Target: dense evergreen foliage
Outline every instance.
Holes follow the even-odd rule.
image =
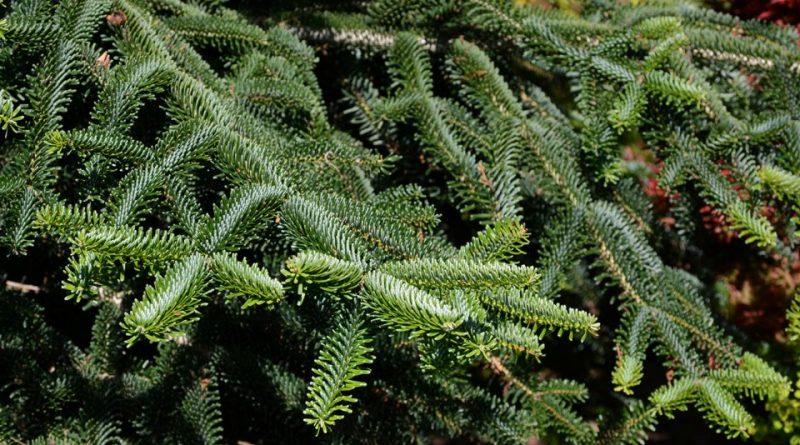
[[[0,157],[0,240],[6,289],[0,295],[0,443],[429,443],[440,437],[463,443],[520,444],[535,436],[552,443],[641,444],[664,420],[700,412],[706,437],[788,441],[800,410],[790,397],[791,350],[777,358],[718,313],[711,268],[715,253],[706,225],[754,261],[780,268],[797,258],[800,199],[800,48],[795,30],[746,21],[678,1],[586,1],[579,12],[520,5],[506,0],[416,0],[259,2],[206,0],[15,0],[3,5],[0,26]],[[789,341],[800,340],[800,298],[787,313]],[[782,431],[772,431],[765,408],[781,419]]]

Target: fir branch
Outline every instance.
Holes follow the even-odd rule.
[[[308,388],[304,421],[325,433],[346,414],[352,413],[351,404],[358,400],[347,393],[367,385],[359,377],[369,374],[370,370],[366,368],[374,360],[361,313],[355,310],[340,322],[331,334],[325,337],[319,357],[315,361],[314,375]]]
[[[441,338],[449,334],[461,335],[457,330],[463,321],[462,316],[452,308],[429,294],[405,282],[386,274],[379,272],[369,272],[365,278],[364,303],[374,312],[374,316],[384,323],[402,332],[409,332],[415,336],[431,336],[435,338]]]
[[[231,298],[242,296],[247,298],[242,307],[243,309],[255,305],[265,304],[269,306],[277,303],[283,296],[283,288],[279,281],[273,278],[263,269],[255,265],[249,264],[245,261],[240,261],[229,255],[218,253],[213,255],[212,267],[214,280],[217,284],[218,289],[225,291]]]
[[[157,278],[153,286],[148,286],[142,298],[134,302],[130,312],[125,315],[123,324],[129,336],[128,345],[132,345],[142,337],[154,342],[163,341],[180,334],[183,327],[197,319],[199,307],[203,305],[202,295],[209,272],[208,260],[199,254],[194,254],[174,264],[164,275]]]
[[[424,259],[399,262],[389,262],[380,267],[382,271],[420,287],[431,289],[480,288],[494,288],[510,286],[514,286],[535,288],[539,280],[539,273],[533,267],[519,266],[496,262],[479,262],[457,259],[444,260]]]

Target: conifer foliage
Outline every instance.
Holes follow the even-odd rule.
[[[0,140],[0,238],[8,287],[0,296],[0,443],[429,443],[438,437],[479,443],[520,444],[535,436],[559,443],[642,444],[661,421],[692,408],[721,436],[747,438],[758,430],[750,399],[782,400],[789,392],[789,381],[715,313],[702,267],[699,207],[710,207],[749,253],[770,259],[796,256],[800,181],[800,53],[794,31],[735,19],[681,2],[586,2],[579,15],[502,0],[417,0],[261,2],[201,0],[13,0],[2,6],[0,28]],[[640,183],[650,181],[669,198],[668,217],[657,213]],[[636,143],[660,167],[645,171],[621,149]],[[598,381],[586,381],[569,361],[586,360],[606,371]],[[789,308],[790,336],[798,336],[798,304]],[[80,316],[65,324],[54,307]]]

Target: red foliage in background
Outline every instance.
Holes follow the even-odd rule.
[[[747,19],[754,18],[760,20],[771,21],[780,25],[794,25],[800,33],[800,0],[732,0],[734,1],[714,2],[719,5],[721,10],[728,12]]]

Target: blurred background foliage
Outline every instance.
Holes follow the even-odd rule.
[[[796,376],[795,391],[787,400],[767,403],[755,441],[763,443],[800,445],[800,348],[789,339],[786,332],[787,322],[786,311],[800,291],[800,251],[794,251],[793,261],[778,257],[766,258],[737,241],[737,235],[728,222],[709,205],[699,208],[707,248],[717,254],[705,257],[707,270],[714,283],[718,311],[750,338],[757,340],[759,352],[782,366],[786,374]],[[800,33],[800,0],[699,0],[690,3],[704,4],[716,10],[745,18],[775,23],[780,26],[795,27]],[[674,225],[676,220],[672,213],[674,197],[667,196],[658,186],[653,174],[659,170],[660,165],[640,139],[635,139],[624,150],[630,168],[640,172],[643,186],[663,224]],[[514,0],[516,4],[560,9],[577,14],[581,11],[584,0]],[[768,216],[775,212],[775,208],[765,207],[761,212]],[[641,0],[621,0],[616,3],[638,4]],[[671,442],[677,438],[660,437],[665,441]],[[706,440],[695,436],[692,440],[696,440],[700,443]],[[652,439],[658,442],[660,438],[657,433]],[[721,171],[725,176],[731,172]]]

